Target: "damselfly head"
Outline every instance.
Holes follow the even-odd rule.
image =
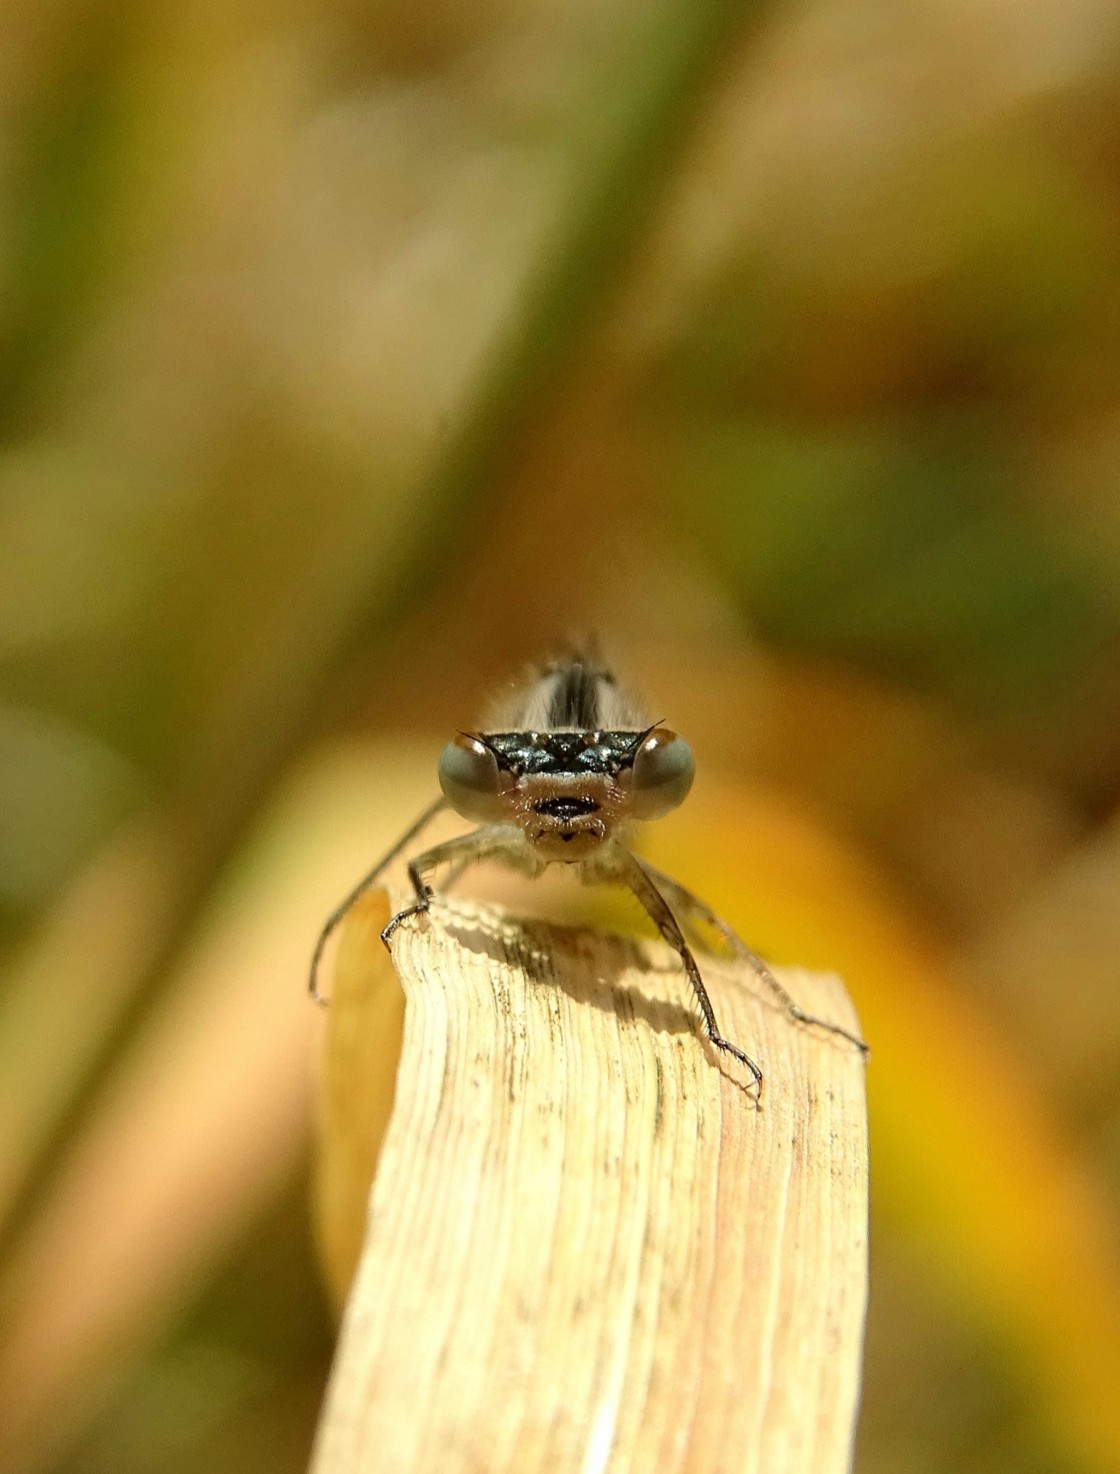
[[[757,1100],[764,1078],[758,1065],[719,1030],[716,1013],[682,926],[686,917],[716,931],[739,952],[796,1024],[824,1028],[867,1051],[857,1035],[802,1011],[767,967],[716,914],[681,885],[637,858],[618,833],[631,822],[659,818],[684,801],[693,780],[693,760],[687,742],[658,722],[647,725],[621,693],[611,673],[593,653],[573,653],[540,669],[524,693],[497,713],[482,732],[460,733],[444,748],[438,768],[443,797],[430,806],[333,913],[320,933],[312,959],[309,988],[316,1001],[325,1002],[318,988],[319,968],[329,937],[354,904],[413,843],[446,804],[482,827],[431,847],[407,862],[414,899],[393,915],[380,935],[387,946],[405,921],[429,912],[438,894],[432,883],[437,872],[449,868],[453,880],[467,864],[495,859],[535,876],[551,862],[586,864],[580,879],[620,883],[628,887],[680,958],[703,1015],[705,1031],[712,1044],[750,1071]]]
[[[658,723],[643,728],[634,724],[609,672],[580,658],[547,667],[516,709],[516,715],[536,718],[535,724],[459,735],[444,749],[439,766],[440,785],[451,806],[468,820],[515,827],[538,858],[547,862],[575,863],[588,859],[628,822],[657,818],[676,808],[689,792],[693,775],[693,758],[685,740]],[[599,721],[612,716],[619,725]]]

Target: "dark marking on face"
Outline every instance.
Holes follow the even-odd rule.
[[[478,738],[494,755],[500,769],[518,778],[530,775],[554,776],[594,774],[612,776],[632,766],[637,749],[646,733],[634,731],[537,732],[532,730],[479,734]]]
[[[568,821],[597,812],[601,806],[597,800],[584,796],[556,796],[537,801],[531,806],[536,813]]]

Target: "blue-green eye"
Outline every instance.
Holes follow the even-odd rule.
[[[631,812],[636,819],[654,819],[667,814],[682,802],[690,790],[694,774],[694,763],[691,750],[682,737],[667,729],[658,729],[649,735],[640,746],[634,758],[631,780]]]
[[[504,783],[494,753],[483,743],[472,737],[460,734],[444,748],[439,761],[439,781],[444,794],[453,808],[464,817],[484,822],[495,822],[503,816],[499,799]]]

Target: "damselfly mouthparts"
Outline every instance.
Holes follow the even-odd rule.
[[[866,1052],[863,1041],[842,1027],[803,1013],[764,960],[687,888],[638,858],[627,841],[634,824],[664,816],[685,800],[693,780],[694,760],[685,740],[658,721],[646,725],[621,692],[611,672],[592,655],[575,653],[541,667],[524,693],[478,732],[459,733],[444,749],[438,766],[442,794],[336,908],[322,929],[311,962],[310,990],[316,1001],[325,1002],[318,988],[319,965],[329,938],[356,900],[408,849],[437,814],[448,807],[481,827],[424,851],[406,865],[416,900],[392,917],[381,936],[386,945],[406,918],[427,911],[436,896],[430,881],[439,869],[495,859],[533,877],[554,863],[576,866],[582,881],[620,884],[631,890],[683,964],[712,1045],[744,1064],[760,1091],[763,1078],[759,1065],[722,1033],[685,929],[709,926],[744,960],[794,1022],[831,1031]]]

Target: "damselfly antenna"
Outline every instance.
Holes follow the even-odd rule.
[[[682,885],[635,857],[628,842],[634,824],[663,817],[684,802],[693,782],[694,758],[685,740],[660,722],[646,724],[622,693],[612,673],[596,657],[575,653],[541,667],[528,685],[477,732],[459,732],[444,748],[437,768],[442,794],[336,908],[322,929],[311,960],[310,992],[322,1004],[317,978],[327,941],[352,906],[415,841],[438,813],[447,807],[481,827],[425,850],[406,864],[415,900],[393,916],[381,934],[386,946],[405,919],[426,912],[436,896],[431,880],[444,865],[456,872],[480,860],[496,860],[533,877],[554,863],[576,866],[583,880],[618,884],[630,889],[679,958],[695,995],[710,1043],[745,1066],[760,1093],[764,1075],[756,1062],[722,1033],[685,929],[708,925],[748,966],[796,1024],[825,1029],[867,1053],[865,1042],[842,1027],[803,1012],[765,963],[730,927]]]

